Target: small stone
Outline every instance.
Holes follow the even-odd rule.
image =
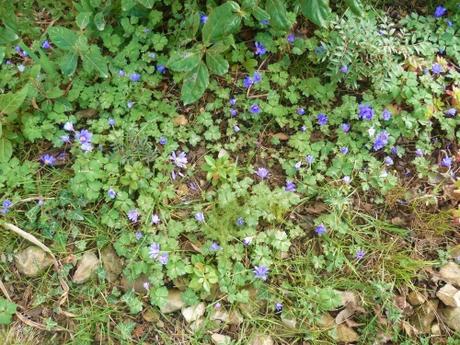
[[[30,246],[19,253],[15,255],[15,264],[19,272],[29,277],[35,277],[42,273],[46,268],[53,264],[53,260],[51,256],[44,251],[38,247],[34,246]]]
[[[212,343],[216,345],[226,345],[231,343],[231,338],[228,336],[220,334],[215,333],[211,335],[211,337]]]
[[[340,295],[341,299],[341,306],[358,306],[360,303],[359,297],[353,292],[349,291],[335,291]]]
[[[436,336],[440,336],[442,335],[439,323],[435,322],[431,327],[431,335]]]
[[[276,138],[281,141],[286,141],[290,138],[289,137],[287,134],[280,132],[275,134],[274,133],[273,137]]]
[[[445,322],[447,326],[456,332],[460,332],[460,307],[454,308],[450,307],[446,307],[441,309],[439,314],[440,314],[442,320]]]
[[[101,259],[105,270],[107,275],[107,281],[112,282],[116,280],[122,271],[123,267],[122,265],[122,261],[117,255],[115,251],[112,246],[108,246],[102,250],[101,255]]]
[[[190,329],[194,332],[198,331],[203,325],[204,321],[203,319],[198,319],[194,321],[190,324]]]
[[[177,126],[183,126],[188,124],[188,122],[187,118],[183,115],[179,115],[174,118],[173,123]]]
[[[164,314],[172,313],[181,309],[185,306],[185,304],[182,300],[180,291],[177,289],[171,289],[168,291],[168,295],[167,302],[164,306],[160,307],[160,311]]]
[[[425,295],[420,292],[416,291],[413,291],[409,293],[407,297],[408,302],[413,306],[417,306],[422,304],[426,302],[427,298],[426,299]]]
[[[359,335],[351,328],[344,324],[341,324],[337,326],[336,331],[336,340],[339,342],[350,343],[358,341],[359,337]]]
[[[460,266],[457,264],[453,262],[449,262],[440,269],[439,274],[443,280],[457,286],[458,287],[460,287]]]
[[[410,323],[421,333],[426,333],[430,332],[432,323],[436,316],[436,313],[439,302],[438,300],[432,300],[426,302],[416,309],[415,312],[410,319]]]
[[[250,344],[251,345],[273,345],[274,343],[274,342],[271,336],[267,335],[264,335],[256,334],[253,338]]]
[[[284,325],[289,328],[294,329],[296,328],[297,324],[297,323],[296,319],[287,318],[282,316],[281,315],[281,320]]]
[[[80,284],[86,282],[91,276],[95,271],[99,264],[99,260],[95,254],[91,252],[86,252],[82,257],[78,265],[73,277],[73,283]]]
[[[445,305],[453,307],[460,307],[460,291],[450,284],[447,284],[441,288],[436,294],[436,295]]]
[[[205,304],[203,303],[199,303],[199,304],[185,308],[182,309],[182,314],[184,318],[187,323],[190,323],[197,320],[203,316],[205,312]]]
[[[144,320],[148,322],[157,322],[160,320],[160,316],[158,313],[158,312],[151,308],[148,308],[142,315]]]
[[[321,328],[326,329],[331,328],[335,326],[335,321],[333,317],[328,313],[326,313],[321,316],[319,321],[318,322],[318,326]]]

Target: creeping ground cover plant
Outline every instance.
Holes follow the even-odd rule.
[[[294,0],[177,1],[171,0],[86,0],[70,2],[0,1],[0,344],[19,344],[245,344],[457,344],[460,340],[460,209],[459,154],[460,104],[460,6],[455,0],[441,3],[421,2]]]

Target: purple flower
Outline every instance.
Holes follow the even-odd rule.
[[[268,25],[269,24],[269,20],[267,19],[263,19],[262,21],[261,19],[259,23],[262,25]]]
[[[258,104],[252,104],[249,109],[250,112],[254,114],[260,113],[261,110]]]
[[[71,139],[70,139],[69,135],[62,135],[60,138],[60,140],[64,143],[70,143]]]
[[[305,113],[305,109],[301,107],[297,109],[297,114],[300,115],[304,115]]]
[[[328,119],[327,115],[323,113],[319,113],[317,116],[317,121],[320,126],[326,125],[328,123]]]
[[[432,73],[438,75],[444,72],[443,67],[438,63],[434,63],[432,66]]]
[[[268,277],[268,275],[269,269],[265,266],[261,265],[259,266],[255,266],[253,272],[255,276],[256,279],[260,279],[264,281],[266,281]]]
[[[422,157],[424,154],[423,150],[419,148],[417,148],[415,152],[415,155],[418,157]]]
[[[134,106],[135,103],[132,101],[127,101],[127,108],[130,109]]]
[[[201,223],[205,221],[205,217],[203,213],[204,212],[198,212],[196,213],[195,214],[195,219],[199,222]]]
[[[377,151],[381,149],[387,145],[388,144],[389,136],[388,132],[386,131],[381,131],[377,136],[374,142],[373,147],[374,150]]]
[[[298,170],[300,169],[302,165],[302,161],[299,161],[295,163],[294,167],[297,171]]]
[[[447,11],[448,10],[444,7],[440,5],[435,8],[434,16],[435,18],[439,18],[445,15]]]
[[[8,213],[10,208],[11,207],[13,203],[8,199],[5,199],[2,203],[2,208],[0,209],[0,213],[4,215]]]
[[[243,217],[238,217],[236,221],[236,225],[240,227],[244,225],[245,223],[245,221]]]
[[[166,265],[168,263],[169,259],[169,254],[167,252],[163,252],[163,254],[162,252],[158,258],[158,260],[162,265]]]
[[[42,44],[42,48],[45,49],[51,49],[51,45],[49,41],[47,40],[45,40]]]
[[[115,127],[116,122],[114,118],[109,118],[108,121],[108,125],[113,127],[114,125]]]
[[[144,282],[143,285],[144,289],[148,291],[150,288],[150,283],[148,282]]]
[[[307,129],[308,128],[304,125],[300,127],[300,130],[303,132],[305,132]]]
[[[118,74],[120,77],[124,77],[126,74],[124,70],[120,69],[118,73]]]
[[[142,76],[138,73],[131,73],[129,77],[131,81],[136,82],[140,81],[141,77]]]
[[[347,65],[342,65],[340,68],[340,72],[341,72],[345,74],[347,74],[349,71],[349,69]]]
[[[47,154],[43,154],[40,159],[44,165],[49,165],[51,166],[55,164],[56,163],[56,159],[53,155]]]
[[[443,158],[440,164],[443,167],[450,168],[452,164],[453,160],[452,157],[449,157],[447,156]]]
[[[85,152],[91,152],[93,149],[93,145],[90,143],[85,143],[81,144],[81,149]]]
[[[187,159],[186,154],[185,152],[181,152],[178,154],[175,153],[177,152],[172,152],[172,153],[170,156],[171,161],[178,167],[181,168],[186,168],[186,164],[188,163]]]
[[[203,13],[200,17],[200,21],[203,25],[204,24],[207,22],[208,18],[208,16],[204,14]]]
[[[246,76],[243,80],[243,86],[246,88],[248,88],[252,86],[253,82],[252,78],[250,76]]]
[[[129,220],[133,223],[136,223],[138,220],[139,214],[138,210],[134,209],[133,209],[129,211],[127,215]]]
[[[295,42],[295,35],[292,33],[290,33],[287,37],[288,44],[289,43],[291,44]]]
[[[368,121],[372,120],[372,119],[374,115],[374,111],[372,107],[368,105],[364,104],[365,105],[361,104],[358,107],[359,114],[359,118],[363,120],[368,120]]]
[[[325,228],[324,224],[320,224],[314,228],[316,229],[314,230],[316,234],[320,236],[325,234],[327,231],[326,226]]]
[[[218,243],[214,242],[212,242],[212,244],[210,246],[210,251],[217,251],[221,249],[220,245]]]
[[[115,198],[117,193],[116,193],[114,189],[110,188],[107,193],[107,194],[110,199],[114,199]]]
[[[243,244],[246,246],[250,245],[252,242],[252,237],[245,237],[243,240]]]
[[[232,117],[236,117],[238,115],[238,111],[236,109],[232,108],[230,110],[230,114]]]
[[[366,254],[364,250],[360,249],[358,249],[355,254],[355,259],[358,260],[358,261],[363,259],[365,255]]]
[[[264,55],[266,53],[266,49],[263,44],[259,42],[255,42],[255,55]]]
[[[237,99],[233,97],[233,99],[232,97],[229,101],[229,104],[232,106],[236,105],[237,100],[235,100]]]
[[[240,131],[240,127],[238,125],[234,125],[233,128],[234,132],[237,133]]]
[[[342,180],[345,184],[349,184],[351,183],[351,179],[350,176],[344,176],[342,179]]]
[[[85,129],[75,133],[76,136],[78,140],[81,144],[90,143],[92,139],[92,133]]]
[[[220,309],[222,305],[220,304],[222,303],[217,302],[214,307],[216,309]]]
[[[152,59],[156,59],[157,55],[156,53],[152,52],[151,51],[148,55],[149,58]]]
[[[453,22],[450,20],[446,19],[446,23],[448,27],[452,27],[453,26]]]
[[[394,163],[393,159],[389,156],[386,156],[384,159],[384,161],[385,165],[390,166],[394,164]]]
[[[394,155],[397,155],[398,153],[398,148],[397,146],[393,146],[391,149],[391,153]]]
[[[286,182],[285,191],[290,192],[295,192],[296,190],[296,186],[294,182],[287,180]]]
[[[161,145],[166,145],[167,143],[167,138],[162,136],[161,138],[160,136],[159,143]]]
[[[448,109],[445,113],[446,116],[451,117],[455,117],[456,113],[457,115],[457,110],[455,108],[452,108]]]
[[[279,302],[275,304],[275,310],[278,314],[279,313],[281,312],[283,308],[283,304]]]
[[[72,123],[70,122],[66,122],[64,125],[64,130],[69,131],[74,131],[74,128]]]
[[[159,73],[164,74],[166,71],[166,66],[162,64],[158,64],[156,68],[156,69]]]
[[[135,233],[135,237],[137,241],[138,241],[143,238],[144,235],[143,234],[141,231],[136,231]]]
[[[341,126],[341,128],[344,133],[348,133],[351,127],[352,126],[348,123],[343,123]]]
[[[149,250],[149,257],[152,259],[157,259],[160,252],[160,247],[159,243],[154,242],[150,245]]]
[[[347,154],[349,150],[348,147],[345,146],[340,148],[340,152],[345,155]]]
[[[158,225],[160,222],[161,221],[159,215],[157,214],[152,214],[151,219],[151,224]]]
[[[313,155],[310,154],[306,156],[306,162],[310,165],[312,165],[313,161],[314,163],[314,159]]]
[[[388,109],[384,109],[382,113],[382,118],[384,121],[388,121],[390,120],[392,116],[391,112]]]
[[[254,83],[255,84],[256,84],[262,81],[262,75],[259,73],[261,72],[255,71],[253,75],[252,79]]]
[[[268,177],[269,173],[268,169],[264,168],[265,167],[261,167],[257,169],[256,174],[259,178],[264,179]]]

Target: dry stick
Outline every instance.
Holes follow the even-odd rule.
[[[51,250],[34,236],[35,235],[30,234],[16,226],[10,223],[0,223],[5,229],[13,232],[37,246],[47,253],[52,257],[55,270],[57,271],[58,276],[61,286],[64,291],[60,298],[59,303],[60,307],[67,299],[69,291],[69,287],[63,278],[59,275],[60,265]],[[23,322],[30,326],[38,328],[42,330],[49,330],[46,326],[28,319],[24,316],[18,312],[16,312],[17,317]],[[0,279],[0,289],[4,294],[8,300],[12,302],[12,301],[2,281]],[[58,331],[64,331],[68,332],[73,337],[72,333],[68,329],[58,326],[53,328],[53,330]],[[67,316],[71,316],[71,313],[63,313]]]

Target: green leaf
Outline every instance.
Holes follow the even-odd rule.
[[[155,2],[155,0],[138,0],[136,1],[145,7],[151,9],[153,6]]]
[[[328,20],[330,13],[329,0],[301,0],[301,8],[304,15],[311,21],[316,24],[320,26],[325,26]]]
[[[0,47],[0,64],[2,63],[5,56],[5,47]]]
[[[12,322],[12,315],[14,315],[16,311],[17,307],[17,305],[3,298],[0,298],[0,325],[6,325]]]
[[[195,69],[188,73],[184,80],[181,92],[181,98],[185,105],[190,104],[198,100],[202,96],[206,89],[209,83],[209,74],[208,69],[202,61]]]
[[[5,138],[0,138],[0,162],[4,162],[9,160],[11,158],[13,150],[11,142]]]
[[[161,287],[153,288],[150,291],[150,303],[153,305],[160,307],[164,306],[167,302],[168,294],[168,290],[166,287],[162,286]]]
[[[209,15],[207,20],[202,29],[202,38],[205,43],[210,43],[218,41],[222,39],[226,36],[235,32],[240,28],[241,18],[238,13],[240,9],[239,5],[233,1],[229,1],[213,9]]]
[[[84,30],[88,25],[89,24],[92,13],[90,12],[80,12],[76,17],[76,22],[78,26],[81,30]]]
[[[71,76],[75,71],[77,67],[78,58],[78,54],[73,52],[69,52],[69,53],[63,56],[60,65],[62,72],[65,76]]]
[[[181,72],[188,72],[194,69],[201,61],[202,57],[201,52],[197,50],[193,51],[189,50],[190,51],[174,52],[170,58],[167,63],[168,68],[174,71]]]
[[[273,28],[278,30],[287,31],[290,29],[291,25],[290,21],[288,20],[286,8],[284,2],[277,0],[267,0],[266,5],[266,10],[270,17],[270,23]]]
[[[135,2],[134,0],[122,0],[121,2],[121,6],[123,11],[128,11],[137,4]]]
[[[8,115],[13,113],[23,104],[28,93],[29,88],[29,84],[26,84],[21,90],[15,93],[9,93],[0,95],[0,114],[6,114]]]
[[[257,6],[251,10],[253,15],[259,22],[265,20],[270,20],[270,15],[266,11],[261,8]]]
[[[206,54],[206,63],[211,73],[215,74],[220,76],[225,74],[228,71],[229,65],[228,61],[220,54],[218,53],[214,53],[210,51]]]
[[[18,39],[19,37],[13,30],[7,27],[3,28],[0,28],[0,44],[3,45],[14,41]]]
[[[63,27],[53,27],[48,30],[48,32],[52,42],[58,47],[65,50],[72,50],[79,36],[73,31]]]
[[[360,0],[345,0],[346,4],[348,5],[352,12],[359,16],[361,16],[363,13],[364,12],[362,4]]]
[[[101,11],[94,16],[94,23],[96,27],[99,31],[103,31],[105,27],[106,23],[105,20],[104,15]]]
[[[86,65],[89,70],[94,70],[98,72],[103,78],[108,78],[108,72],[107,63],[105,57],[101,53],[98,47],[94,45],[91,45],[88,50],[81,53],[81,56],[85,65]]]

